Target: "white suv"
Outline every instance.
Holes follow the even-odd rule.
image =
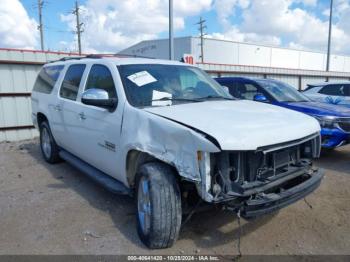
[[[199,68],[178,62],[146,59],[90,56],[84,58],[66,59],[46,64],[39,73],[32,95],[32,110],[33,122],[40,131],[40,140],[43,156],[47,162],[54,163],[64,159],[113,192],[134,195],[137,203],[138,233],[143,242],[150,248],[163,248],[171,246],[177,238],[184,210],[190,210],[200,202],[219,204],[246,217],[254,217],[277,210],[306,196],[319,186],[324,173],[312,166],[312,159],[318,157],[320,152],[320,126],[316,120],[304,114],[262,103],[234,99],[217,83]]]
[[[350,107],[350,81],[337,82],[335,81],[333,82],[324,82],[324,83],[308,85],[308,87],[302,92],[307,96],[313,100],[321,102],[345,106]]]

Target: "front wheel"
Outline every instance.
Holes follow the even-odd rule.
[[[162,163],[155,162],[153,163],[148,163],[141,166],[138,171],[136,184],[137,200],[137,216],[138,226],[137,224],[138,233],[143,243],[150,248],[155,249],[171,247],[175,242],[178,236],[181,224],[181,218],[182,216],[180,190],[176,178],[176,174],[170,166]]]

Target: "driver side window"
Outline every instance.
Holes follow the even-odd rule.
[[[255,95],[259,94],[260,93],[257,87],[252,84],[248,83],[236,83],[234,90],[230,89],[232,91],[229,93],[235,97],[240,98],[238,99],[254,100]]]
[[[117,96],[114,81],[112,75],[110,71],[106,66],[102,65],[93,65],[90,70],[85,90],[92,89],[92,88],[97,89],[101,89],[105,90],[108,94],[110,99],[111,98],[116,98]]]

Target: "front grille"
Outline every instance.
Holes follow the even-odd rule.
[[[344,131],[346,132],[350,132],[350,119],[348,120],[342,120],[338,122],[339,127]]]
[[[294,140],[290,144],[276,145],[269,147],[264,147],[263,150],[251,151],[223,151],[219,153],[211,154],[211,164],[212,188],[221,189],[216,191],[213,195],[218,197],[219,193],[239,192],[248,185],[253,185],[257,183],[268,183],[268,181],[279,178],[301,169],[307,166],[311,163],[311,159],[318,156],[320,145],[320,136],[314,137],[308,140],[301,140],[298,145]]]

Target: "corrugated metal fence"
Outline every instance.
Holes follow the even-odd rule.
[[[0,49],[0,141],[13,141],[33,138],[39,134],[33,127],[31,120],[31,113],[30,96],[33,85],[40,68],[45,62],[59,59],[68,56],[76,56],[77,54],[54,52],[48,52],[24,50],[4,49]],[[215,64],[198,64],[198,66],[205,70],[212,76],[243,76],[254,77],[275,78],[286,82],[298,89],[303,89],[309,83],[321,82],[327,80],[350,80],[350,73],[303,70],[299,70],[283,68],[273,68],[250,66]]]
[[[31,91],[37,75],[42,65],[47,62],[59,59],[63,57],[72,56],[76,56],[77,54],[54,52],[46,52],[31,50],[5,49],[0,49],[0,141],[13,141],[33,138],[38,135],[36,130],[33,127],[31,119],[31,108],[30,99]]]
[[[318,83],[326,81],[333,81],[350,80],[350,72],[329,72],[313,70],[303,70],[297,69],[279,68],[263,67],[253,66],[231,65],[224,64],[198,63],[199,67],[208,72],[211,76],[216,77],[234,76],[270,78],[277,79],[287,83],[299,90],[302,90],[306,88],[308,84]]]

